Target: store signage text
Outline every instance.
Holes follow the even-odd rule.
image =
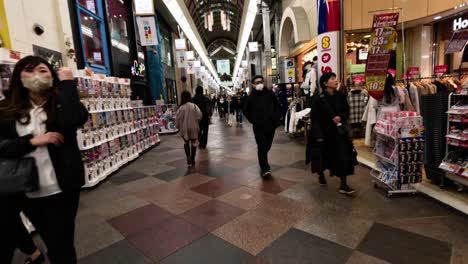
[[[394,50],[396,39],[396,28],[398,21],[399,13],[390,13],[386,14],[379,14],[374,16],[373,23],[372,34],[366,67],[366,86],[370,96],[378,100],[383,99],[383,93],[390,60],[390,52]]]
[[[448,69],[448,65],[437,65],[436,67],[435,65],[434,72],[436,74],[444,74],[446,73]]]
[[[453,30],[456,31],[461,29],[465,29],[468,28],[468,19],[464,19],[460,17],[460,18],[455,19],[453,22]]]
[[[341,19],[340,12],[340,7],[341,1],[337,1],[317,0],[318,17],[319,21],[318,26],[318,47],[317,51],[318,61],[318,73],[319,77],[325,73],[330,72],[334,72],[340,75],[340,67],[339,44],[338,46],[339,38],[339,33],[341,29],[340,24]]]

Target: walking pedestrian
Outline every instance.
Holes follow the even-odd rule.
[[[272,91],[264,87],[264,78],[259,75],[252,78],[252,89],[251,93],[246,100],[243,111],[247,119],[252,123],[258,150],[258,157],[261,175],[264,178],[271,176],[271,168],[268,161],[268,153],[271,148],[276,129],[280,123],[280,109],[278,101],[276,97]]]
[[[224,119],[225,117],[225,113],[224,109],[225,105],[225,100],[223,95],[220,95],[218,102],[218,111],[221,119]]]
[[[180,135],[184,141],[184,147],[187,159],[187,163],[189,167],[195,166],[195,160],[198,143],[198,139],[200,131],[200,127],[199,124],[203,116],[201,111],[198,106],[191,102],[191,94],[187,91],[183,91],[181,95],[181,104],[178,108],[176,116],[176,126],[179,130]]]
[[[203,87],[199,86],[196,89],[196,95],[193,97],[192,102],[198,106],[202,113],[202,118],[199,125],[200,127],[200,132],[198,137],[199,143],[199,148],[201,149],[205,149],[207,145],[208,139],[208,134],[210,122],[210,120],[212,113],[212,107],[210,99],[207,98],[203,93]]]
[[[232,120],[232,116],[234,112],[233,101],[231,95],[228,95],[228,96],[224,104],[224,111],[226,119],[226,124],[227,122],[228,126],[232,126],[233,121]]]
[[[330,174],[340,178],[341,182],[339,193],[350,194],[356,192],[347,185],[347,176],[354,174],[354,168],[357,163],[356,154],[352,142],[348,137],[347,123],[349,116],[350,109],[346,97],[341,93],[337,91],[339,84],[335,73],[329,72],[321,76],[320,83],[323,92],[312,99],[311,120],[311,129],[308,136],[307,153],[306,162],[312,162],[312,173],[319,173],[319,183],[326,186],[327,182],[324,173],[325,170],[329,170]]]
[[[73,264],[78,263],[74,244],[75,218],[77,213],[81,188],[84,183],[84,168],[76,137],[76,130],[88,120],[88,113],[85,107],[81,104],[71,70],[63,68],[55,72],[50,64],[44,59],[34,56],[28,56],[18,61],[15,66],[6,99],[0,103],[0,159],[14,159],[33,158],[35,162],[39,181],[36,191],[24,193],[8,194],[0,194],[0,209],[2,213],[0,220],[0,255],[1,263],[11,263],[11,258],[17,243],[18,232],[25,231],[17,228],[19,211],[23,211],[30,220],[47,247],[47,251],[50,262],[54,264],[68,263]],[[30,252],[34,248],[30,245]],[[2,186],[3,190],[8,186]]]

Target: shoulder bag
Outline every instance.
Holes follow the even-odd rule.
[[[35,159],[31,157],[22,157],[24,158],[14,159],[0,158],[0,195],[18,194],[37,191],[39,188],[39,180],[38,171],[36,166]]]

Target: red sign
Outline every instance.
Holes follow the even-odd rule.
[[[358,83],[361,84],[365,82],[365,76],[361,75],[356,75],[352,77],[352,79],[353,83],[358,84]]]
[[[396,69],[388,69],[388,73],[392,75],[393,77],[394,79],[396,75]]]
[[[15,51],[11,50],[9,51],[10,53],[10,58],[15,60],[19,60],[21,59],[21,55],[20,52]]]
[[[401,75],[403,80],[409,79],[408,78],[408,74],[404,73],[401,74],[403,75]]]
[[[382,99],[383,97],[384,88],[390,60],[390,52],[394,49],[394,45],[397,36],[396,29],[398,22],[399,13],[388,13],[386,14],[379,14],[374,16],[372,27],[372,33],[366,67],[366,87],[369,92],[369,95],[378,100]]]
[[[434,72],[436,74],[445,74],[448,70],[448,65],[437,65],[436,67],[435,65]]]
[[[408,75],[412,76],[419,75],[420,73],[419,67],[410,67],[408,70]]]

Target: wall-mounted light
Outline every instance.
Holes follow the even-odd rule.
[[[438,20],[442,18],[442,16],[438,16],[434,17],[434,20]]]
[[[370,38],[371,36],[369,33],[368,35],[366,35],[362,38]]]

